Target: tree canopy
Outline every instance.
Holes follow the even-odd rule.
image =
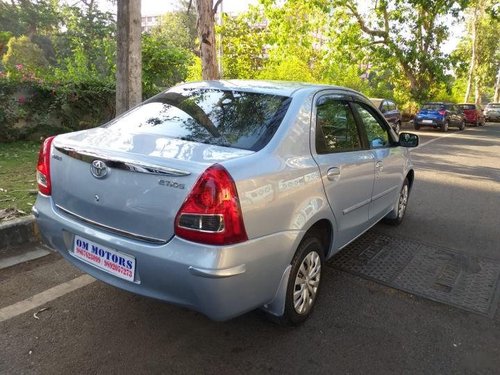
[[[197,2],[182,0],[176,9],[163,15],[157,26],[142,35],[143,81],[145,95],[149,96],[161,89],[189,79],[201,79],[204,66],[202,48],[208,44],[221,50],[221,78],[266,79],[292,80],[333,84],[351,87],[368,95],[394,99],[410,111],[419,103],[434,99],[484,102],[493,99],[500,65],[498,29],[500,9],[494,0],[378,0],[374,2],[343,0],[261,0],[242,14],[220,14],[220,1],[211,1],[209,23],[222,18],[215,27],[215,39],[197,32],[200,10]],[[100,82],[112,85],[115,81],[116,59],[116,21],[114,15],[101,9],[97,0],[82,0],[68,3],[55,0],[0,0],[0,77],[14,79],[19,72],[19,64],[34,77],[45,82]],[[455,50],[449,55],[442,49],[448,42],[456,24],[465,24],[465,30]]]

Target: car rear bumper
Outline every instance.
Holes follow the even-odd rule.
[[[415,119],[414,121],[415,125],[421,126],[421,127],[425,126],[436,127],[440,127],[444,125],[445,121],[444,119]]]
[[[489,114],[485,114],[485,119],[488,121],[494,120],[495,121],[500,120],[500,113],[487,113]]]
[[[222,247],[208,246],[187,241],[174,237],[165,244],[157,245],[126,238],[86,224],[66,215],[55,207],[51,198],[39,195],[36,202],[34,211],[40,231],[45,242],[76,267],[98,279],[116,287],[141,295],[158,299],[186,307],[204,314],[214,320],[226,320],[259,307],[273,300],[283,275],[293,256],[293,249],[300,232],[296,231],[283,232],[238,244]],[[135,258],[136,266],[134,281],[128,281],[108,273],[75,257],[73,251],[73,246],[75,235]]]

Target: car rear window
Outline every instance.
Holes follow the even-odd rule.
[[[493,108],[497,109],[495,108],[500,108],[500,103],[491,104],[491,103],[486,106],[489,108]]]
[[[441,109],[445,107],[444,104],[428,103],[430,104],[426,104],[422,105],[422,109],[431,110],[437,110]]]
[[[464,110],[472,110],[476,109],[475,105],[467,104],[462,104],[464,105],[459,105],[460,108]]]
[[[285,96],[215,89],[174,88],[151,99],[108,124],[104,127],[125,129],[135,133],[153,133],[184,140],[214,145],[238,148],[247,150],[258,151],[268,143],[281,123],[292,99]]]

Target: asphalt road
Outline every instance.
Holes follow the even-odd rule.
[[[81,273],[54,253],[42,258],[0,270],[0,312],[10,310],[11,317],[0,322],[0,374],[38,373],[43,374],[187,373],[191,374],[286,373],[365,373],[498,374],[500,367],[500,312],[489,318],[395,290],[329,267],[325,270],[322,293],[313,317],[298,328],[278,327],[266,321],[259,312],[253,312],[224,323],[215,323],[196,313],[118,290],[97,281],[88,283]],[[432,130],[420,130],[421,146],[412,153],[418,172],[404,224],[396,228],[379,224],[373,230],[425,242],[468,254],[500,262],[500,124],[489,124],[485,127],[443,133]],[[24,313],[20,313],[22,305],[36,300],[52,295],[52,300]]]

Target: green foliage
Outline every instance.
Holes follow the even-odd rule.
[[[188,72],[186,77],[186,81],[198,81],[202,80],[202,65],[201,60],[198,56],[194,56],[192,63],[188,68],[187,70]]]
[[[89,79],[103,79],[113,82],[116,68],[116,43],[115,39],[116,25],[111,13],[101,11],[94,5],[83,8],[75,6],[65,6],[60,9],[63,17],[63,22],[66,32],[55,36],[55,43],[57,47],[58,70],[58,78],[63,80],[65,71],[68,75],[66,80],[71,81],[80,77],[85,77]]]
[[[38,152],[40,148],[40,140],[36,142],[28,142],[0,143],[0,197],[0,221],[4,220],[5,210],[8,209],[11,215],[7,215],[13,218],[17,216],[26,215],[31,212],[31,208],[35,201],[37,188],[35,174]]]
[[[358,46],[368,48],[373,65],[394,72],[394,77],[391,81],[396,86],[400,86],[399,91],[409,91],[408,99],[420,102],[432,98],[434,92],[428,89],[446,82],[447,58],[442,54],[441,47],[449,34],[446,17],[456,16],[458,11],[468,2],[464,1],[459,2],[448,0],[443,1],[429,0],[381,1],[375,3],[373,7],[364,12],[352,1],[341,0],[335,2],[338,7],[334,12],[341,12],[347,15],[351,21],[340,25],[342,31],[351,27],[352,22],[356,23],[363,33],[364,43],[355,43],[352,47]]]
[[[18,79],[24,77],[28,74],[34,77],[44,73],[48,67],[48,62],[45,57],[43,51],[26,36],[22,36],[18,38],[14,37],[10,39],[7,45],[7,51],[3,57],[2,62],[6,70],[9,77]]]
[[[23,139],[36,139],[40,137],[97,126],[111,119],[114,115],[114,108],[115,96],[114,86],[97,81],[91,81],[75,83],[55,84],[46,84],[38,80],[25,79],[21,81],[12,79],[0,78],[0,142],[12,141]]]
[[[260,72],[258,76],[259,79],[281,80],[290,81],[315,82],[315,79],[310,72],[309,68],[306,63],[299,58],[291,55],[290,57],[279,60],[270,61]]]
[[[196,24],[196,16],[193,12],[181,11],[175,12],[168,12],[162,15],[160,24],[154,27],[151,33],[156,39],[162,39],[168,41],[171,45],[194,53],[197,47],[196,42],[197,35]]]
[[[172,86],[188,79],[190,72],[190,67],[195,66],[196,26],[196,15],[189,13],[185,11],[170,12],[163,15],[160,24],[153,28],[151,33],[142,35],[143,90],[145,97],[152,96],[162,89]]]
[[[457,78],[453,86],[454,96],[463,101],[467,87],[467,80],[471,62],[473,29],[476,27],[476,55],[475,68],[472,74],[472,78],[479,94],[483,96],[478,100],[487,102],[493,99],[496,75],[500,69],[500,39],[497,32],[500,28],[500,19],[493,11],[493,1],[489,0],[475,0],[467,11],[466,16],[467,33],[461,39],[456,49],[451,56]],[[474,24],[474,12],[477,12],[477,25]]]
[[[267,38],[266,42],[269,46],[269,55],[271,59],[275,58],[280,60],[291,55],[301,58],[308,66],[313,67],[318,58],[322,41],[321,35],[327,22],[327,15],[321,1],[315,0],[303,0],[273,1],[268,0],[260,2],[263,4],[263,16],[267,23]]]
[[[255,79],[265,64],[264,48],[267,38],[267,29],[264,25],[263,21],[257,12],[248,12],[236,17],[230,17],[225,14],[222,26],[217,27],[217,31],[220,35],[222,39],[223,53],[223,77],[228,78]]]
[[[191,63],[194,56],[191,52],[180,47],[171,45],[169,40],[165,38],[160,34],[144,34],[142,40],[143,78],[143,84],[145,93],[157,93],[160,89],[172,86],[187,79],[188,74],[188,68]]]
[[[30,37],[37,34],[42,35],[55,31],[57,28],[61,19],[59,12],[59,0],[10,0],[9,2],[5,1],[0,1],[0,30],[10,32],[15,36],[28,35]]]
[[[0,31],[0,56],[3,56],[7,49],[7,44],[12,37],[13,35],[11,32],[7,31]]]

